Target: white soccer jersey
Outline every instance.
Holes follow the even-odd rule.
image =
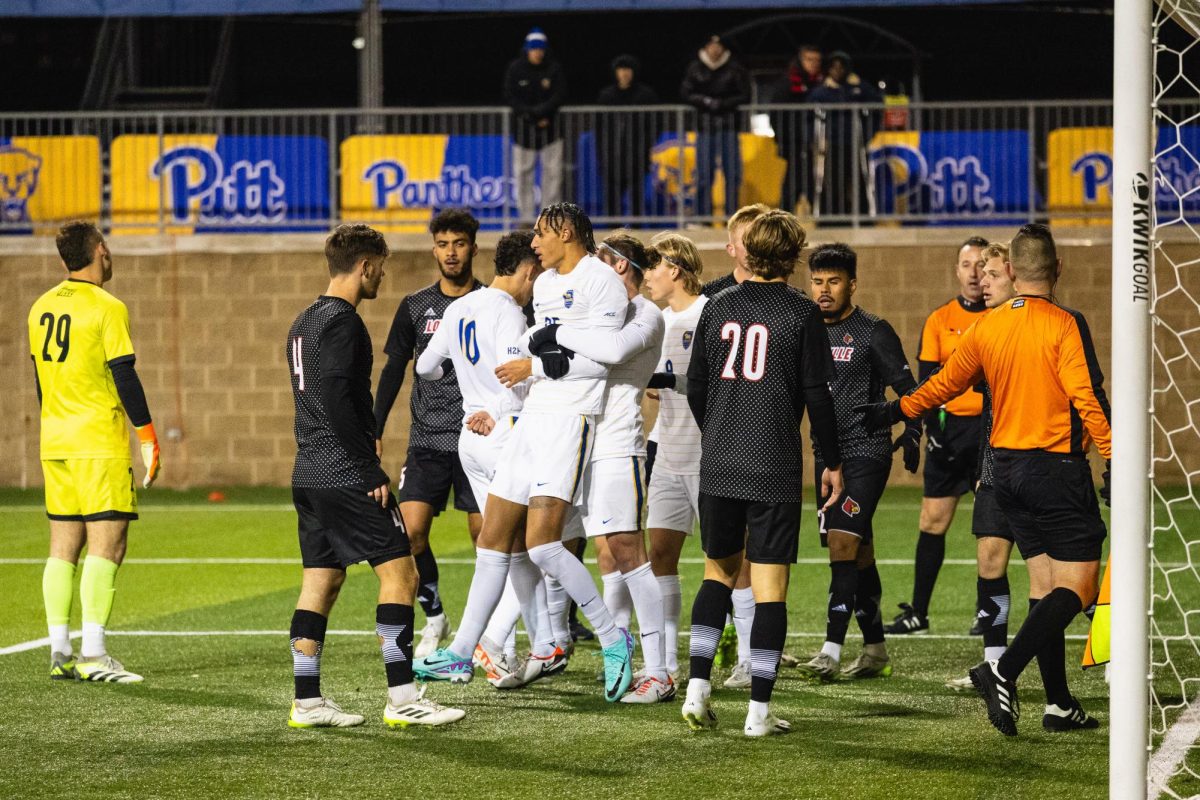
[[[511,295],[499,289],[485,288],[465,295],[451,303],[444,311],[441,323],[417,362],[416,373],[423,378],[432,379],[440,378],[442,361],[448,359],[452,362],[463,400],[464,419],[477,411],[486,410],[498,423],[503,416],[520,412],[528,387],[527,382],[510,389],[505,388],[495,376],[495,367],[510,360],[524,357],[520,342],[527,329],[526,317]]]
[[[676,386],[674,390],[667,389],[659,390],[659,414],[656,422],[658,448],[654,468],[679,475],[698,475],[701,452],[701,433],[687,401],[687,373],[690,362],[697,322],[708,298],[700,296],[683,312],[674,312],[668,308],[663,311],[666,330],[663,342],[661,359],[656,368],[656,372],[668,372],[676,375]]]
[[[646,455],[643,418],[641,412],[641,398],[658,362],[665,329],[663,314],[653,303],[638,294],[631,302],[624,325],[619,332],[601,337],[577,330],[559,331],[559,343],[597,362],[610,365],[603,413],[597,420],[596,436],[591,460]]]
[[[543,272],[535,281],[533,299],[536,327],[559,323],[559,336],[569,330],[591,338],[605,339],[617,333],[624,323],[629,302],[625,286],[611,268],[595,256],[584,256],[570,273],[562,276],[556,269]],[[603,407],[607,369],[578,354],[572,360],[568,376],[561,380],[538,379],[532,383],[524,405],[525,410],[556,414],[599,414]]]

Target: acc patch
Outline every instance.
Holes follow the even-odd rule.
[[[564,303],[564,307],[568,309],[572,307],[574,298],[574,294],[573,289],[565,291],[562,297]]]
[[[841,505],[841,509],[847,516],[852,517],[861,512],[861,506],[848,495]]]
[[[686,331],[682,333],[682,345],[685,350],[689,349],[694,337],[694,331]]]

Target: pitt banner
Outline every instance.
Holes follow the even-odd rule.
[[[330,213],[328,145],[323,138],[307,136],[219,136],[211,134],[173,134],[162,136],[161,152],[157,135],[124,135],[116,138],[111,145],[113,230],[123,233],[154,233],[161,223],[169,233],[181,233],[327,230]]]
[[[15,234],[52,231],[52,227],[67,220],[81,218],[97,220],[101,206],[101,181],[99,139],[92,136],[34,136],[0,138],[0,234]]]

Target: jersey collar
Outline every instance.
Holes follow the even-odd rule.
[[[978,313],[984,311],[986,307],[985,301],[981,298],[979,301],[973,302],[967,300],[962,296],[960,295],[956,298],[963,310],[972,313]]]

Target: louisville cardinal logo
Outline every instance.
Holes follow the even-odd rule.
[[[861,512],[861,507],[852,497],[847,496],[840,507],[847,516],[852,517]]]
[[[854,340],[852,336],[848,333],[843,336],[843,340],[844,344],[848,345],[852,344]]]

